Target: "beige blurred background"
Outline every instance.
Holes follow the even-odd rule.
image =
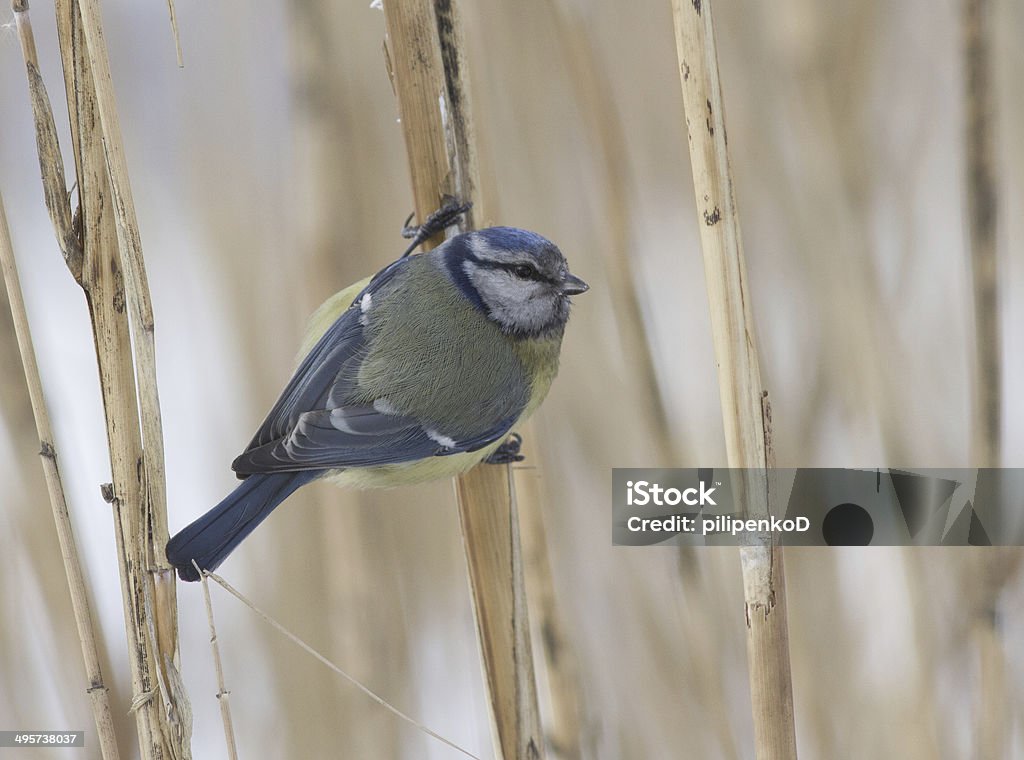
[[[463,5],[484,183],[496,223],[532,228],[557,242],[592,291],[576,301],[558,379],[535,424],[553,579],[570,652],[579,661],[586,758],[752,758],[753,752],[737,552],[611,547],[609,494],[612,466],[725,466],[724,446],[669,2],[482,1]],[[969,466],[973,310],[964,221],[963,98],[959,2],[865,0],[715,1],[730,142],[765,382],[772,397],[779,466]],[[155,308],[172,532],[192,520],[234,487],[230,465],[288,379],[306,315],[326,296],[391,261],[404,247],[397,230],[412,207],[404,145],[382,56],[383,15],[366,1],[177,2],[185,67],[178,69],[165,3],[104,2],[106,29]],[[1009,564],[1004,585],[983,580],[968,550],[792,550],[787,556],[797,731],[802,758],[971,758],[980,680],[972,621],[995,600],[1004,644],[1010,757],[1024,757],[1024,580]],[[289,501],[221,569],[234,586],[397,706],[478,755],[490,753],[489,725],[451,483],[357,495],[317,483]],[[94,355],[83,298],[63,266],[43,204],[20,49],[13,29],[0,27],[0,175],[74,519],[106,651],[106,675],[125,748],[134,731],[110,510],[98,491],[109,475]],[[87,729],[90,758],[99,756],[23,380],[5,302],[0,317],[0,728]],[[458,755],[382,710],[215,588],[213,594],[241,757],[452,758]],[[1024,3],[994,0],[993,17],[1004,368],[1004,466],[1024,466],[1024,335],[1024,182]],[[179,589],[183,670],[195,713],[194,757],[225,757],[201,590],[192,584]],[[65,151],[70,147],[50,4],[36,0],[32,17]],[[629,318],[634,294],[642,321]]]

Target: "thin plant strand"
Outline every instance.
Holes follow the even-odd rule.
[[[229,702],[229,693],[225,685],[222,663],[214,620],[212,603],[207,574],[200,569],[194,559],[192,564],[201,576],[206,610],[210,634],[210,641],[214,662],[218,691],[216,695],[219,703],[229,757],[233,760],[238,760],[237,748]]]
[[[220,576],[208,571],[203,571],[203,577],[211,579],[251,609],[266,622],[333,671],[340,675],[380,705],[404,721],[421,731],[474,760],[482,760],[481,758],[444,737],[395,707],[345,671],[257,606]]]

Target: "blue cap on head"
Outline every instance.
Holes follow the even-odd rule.
[[[556,248],[553,243],[539,234],[519,228],[498,226],[483,229],[471,234],[483,239],[491,247],[507,250],[520,250],[529,251],[548,247]]]

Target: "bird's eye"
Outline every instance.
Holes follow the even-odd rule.
[[[513,272],[518,278],[530,280],[537,279],[537,272],[529,265],[522,264],[514,267]]]

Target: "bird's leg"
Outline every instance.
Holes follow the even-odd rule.
[[[520,452],[522,441],[522,436],[517,433],[512,433],[491,455],[486,458],[485,462],[489,464],[509,464],[522,461],[526,458]]]
[[[472,202],[462,202],[451,196],[445,196],[442,206],[431,214],[422,224],[409,226],[415,212],[411,213],[406,220],[401,233],[404,238],[413,240],[401,257],[408,256],[421,244],[435,234],[443,231],[457,222],[461,216],[472,208]]]

